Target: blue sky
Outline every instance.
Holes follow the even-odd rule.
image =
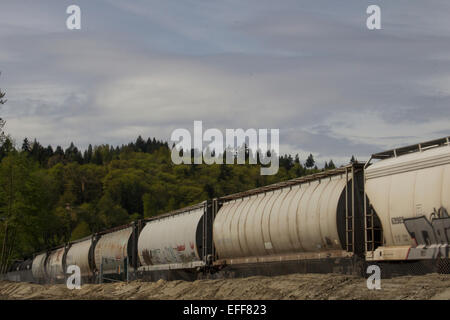
[[[23,137],[36,138],[43,144],[68,146],[71,141],[83,148],[90,144],[109,143],[115,145],[128,142],[139,135],[168,140],[174,128],[192,129],[194,120],[202,120],[204,128],[280,128],[281,152],[300,153],[302,160],[311,152],[321,161],[331,159],[344,164],[352,154],[363,160],[376,151],[444,136],[450,134],[450,1],[298,1],[228,1],[204,0],[192,1],[120,1],[116,0],[78,1],[34,1],[4,0],[0,6],[0,87],[7,92],[8,102],[0,111],[7,122],[6,130],[20,144]],[[366,8],[370,3],[381,6],[382,30],[370,31],[366,28]],[[81,6],[82,30],[66,29],[66,7],[72,4]]]

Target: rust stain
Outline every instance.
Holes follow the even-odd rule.
[[[142,256],[144,260],[144,262],[148,265],[153,265],[152,260],[152,255],[150,251],[146,249],[142,251]]]
[[[185,251],[186,248],[184,244],[182,245],[178,245],[176,249],[178,252],[183,251]]]

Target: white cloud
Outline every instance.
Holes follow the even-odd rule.
[[[450,118],[449,97],[450,22],[442,18],[448,5],[425,6],[419,2],[408,2],[408,6],[390,4],[382,5],[384,26],[379,33],[365,31],[364,3],[354,1],[347,5],[326,1],[328,8],[315,3],[286,0],[281,6],[268,1],[232,2],[205,2],[200,6],[193,3],[139,2],[127,3],[115,1],[98,2],[80,1],[85,27],[80,33],[64,30],[65,5],[46,0],[47,11],[34,4],[24,11],[16,5],[2,7],[0,15],[0,58],[2,72],[1,87],[6,87],[9,101],[2,111],[7,121],[7,131],[16,137],[36,137],[43,143],[68,145],[72,141],[83,147],[91,143],[123,144],[139,135],[168,139],[172,130],[181,127],[191,128],[194,120],[203,120],[205,127],[230,128],[279,128],[282,152],[312,153],[322,161],[332,158],[338,162],[349,158],[352,154],[365,156],[385,148],[429,139],[446,132]],[[438,26],[425,21],[436,13]],[[419,15],[423,24],[419,28],[412,18]]]

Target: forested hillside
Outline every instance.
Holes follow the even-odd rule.
[[[194,204],[208,199],[238,192],[297,177],[318,171],[313,156],[309,155],[303,166],[298,156],[285,155],[279,158],[280,169],[275,176],[264,176],[260,174],[260,165],[249,165],[249,159],[254,153],[244,146],[246,164],[238,165],[215,164],[174,165],[171,159],[171,150],[167,142],[159,141],[154,138],[145,140],[140,135],[135,142],[115,147],[108,145],[90,146],[82,152],[72,143],[65,151],[62,147],[43,146],[35,139],[32,143],[26,137],[20,146],[3,131],[5,120],[0,117],[0,272],[4,272],[11,260],[29,258],[33,253],[84,237],[99,231]],[[6,103],[5,93],[0,89],[0,106]],[[334,168],[334,163],[330,160],[322,170]],[[197,150],[191,150],[192,157],[196,154]]]
[[[65,150],[58,146],[55,150],[50,146],[44,147],[36,140],[31,143],[26,138],[20,147],[15,147],[7,137],[0,148],[0,195],[1,241],[13,250],[9,258],[17,258],[28,255],[40,250],[83,237],[103,229],[121,225],[140,218],[153,216],[202,201],[206,199],[242,191],[304,175],[318,170],[311,155],[305,162],[309,168],[304,167],[298,157],[286,156],[280,157],[280,170],[276,176],[261,176],[259,165],[174,165],[171,160],[169,146],[165,142],[138,137],[135,142],[113,148],[109,145],[91,146],[82,153],[73,143]],[[335,167],[331,162],[327,167]]]

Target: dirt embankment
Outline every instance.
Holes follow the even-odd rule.
[[[253,277],[236,279],[199,280],[194,282],[178,281],[168,281],[148,282],[134,281],[130,283],[89,284],[83,285],[80,290],[68,290],[65,285],[41,285],[0,281],[0,299],[214,299],[357,299],[450,299],[450,275],[443,275],[433,274],[422,276],[407,276],[381,280],[381,290],[368,290],[365,279],[353,276],[329,274],[294,274],[285,276],[269,277]]]

